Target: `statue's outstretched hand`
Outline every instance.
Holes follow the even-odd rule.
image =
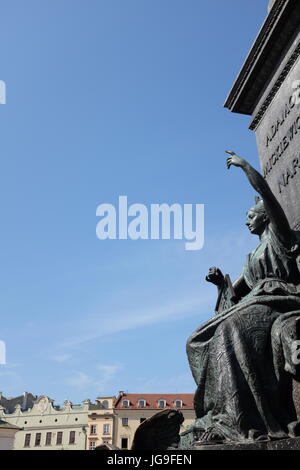
[[[226,153],[230,155],[231,155],[231,157],[227,158],[227,167],[228,169],[233,165],[237,167],[243,167],[245,160],[235,154],[235,152],[225,150]]]
[[[205,279],[206,279],[206,281],[210,282],[220,287],[222,286],[224,281],[224,277],[220,269],[215,267],[210,267],[209,270],[208,274]]]

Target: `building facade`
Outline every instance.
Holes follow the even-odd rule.
[[[115,414],[114,433],[113,443],[118,447],[122,449],[130,449],[132,444],[135,432],[138,427],[145,419],[149,418],[158,412],[166,408],[175,408],[181,411],[185,419],[182,428],[181,432],[185,430],[187,426],[193,423],[195,416],[193,401],[194,394],[128,394],[121,391],[116,400],[114,410]]]
[[[82,450],[86,449],[88,414],[90,401],[86,400],[82,405],[74,405],[67,400],[62,408],[55,406],[52,400],[45,396],[40,396],[32,406],[25,411],[21,409],[21,405],[18,403],[12,413],[5,413],[4,407],[0,407],[0,419],[22,429],[15,434],[14,450],[75,450]]]
[[[87,433],[87,450],[94,450],[97,446],[105,444],[109,445],[113,445],[114,417],[114,410],[115,396],[109,396],[107,397],[101,397],[97,398],[95,404],[90,404],[89,407]]]

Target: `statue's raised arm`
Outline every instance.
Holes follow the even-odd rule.
[[[269,220],[265,220],[266,224],[268,221],[272,227],[274,232],[285,245],[289,246],[291,242],[291,229],[286,216],[281,206],[272,192],[268,184],[261,174],[257,171],[244,159],[238,156],[232,151],[226,151],[230,156],[227,160],[227,165],[228,169],[232,166],[240,167],[245,173],[251,185],[260,195],[264,203],[265,215]],[[254,233],[251,229],[251,220],[247,224],[250,230]],[[258,235],[263,235],[260,233],[255,233]],[[251,214],[248,216],[251,218]]]

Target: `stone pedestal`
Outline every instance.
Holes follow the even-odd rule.
[[[300,199],[299,195],[300,181],[300,4],[299,0],[270,0],[267,17],[225,103],[226,107],[232,112],[249,115],[253,118],[249,128],[255,131],[262,172],[273,192],[282,206],[293,229],[300,230]],[[300,384],[294,384],[294,398],[300,420]]]
[[[282,440],[274,441],[262,442],[252,443],[242,443],[230,444],[222,445],[224,444],[216,445],[198,445],[196,444],[188,450],[203,450],[201,451],[210,450],[224,451],[229,450],[244,450],[248,451],[253,450],[264,450],[262,451],[271,450],[300,450],[300,438],[290,438]]]

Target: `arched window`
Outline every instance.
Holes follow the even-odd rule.
[[[129,401],[130,400],[124,400],[122,401],[122,405],[124,408],[128,408],[130,404]]]
[[[142,408],[146,407],[146,401],[144,399],[140,399],[138,402],[138,406]]]
[[[107,409],[109,405],[107,400],[104,400],[102,403],[102,407],[106,409]]]

